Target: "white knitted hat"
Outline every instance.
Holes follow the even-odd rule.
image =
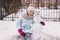
[[[31,6],[30,5],[27,9],[27,13],[29,11],[33,11],[34,12],[35,11],[35,7]]]

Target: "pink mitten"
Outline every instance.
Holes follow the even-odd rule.
[[[21,30],[23,29],[18,29],[18,31],[21,36],[25,36],[26,34]]]
[[[45,26],[45,22],[41,21],[40,23],[44,26]]]

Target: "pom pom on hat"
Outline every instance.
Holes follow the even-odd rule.
[[[28,6],[32,6],[35,7],[35,4],[31,4]]]

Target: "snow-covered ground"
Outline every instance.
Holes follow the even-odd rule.
[[[18,34],[16,25],[16,21],[0,21],[0,40],[10,40],[11,39],[13,35],[17,35]],[[43,28],[45,28],[44,31],[45,32],[49,34],[50,35],[55,36],[59,36],[60,38],[60,22],[47,21],[46,24],[47,25]]]
[[[10,21],[6,22],[8,21],[0,21],[0,40],[10,40],[11,37],[17,33],[16,26],[15,27],[15,22],[10,22],[12,21],[8,22]]]

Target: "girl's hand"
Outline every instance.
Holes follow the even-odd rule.
[[[25,36],[26,34],[21,30],[23,29],[18,29],[18,31],[21,36]]]
[[[41,21],[40,23],[44,26],[45,26],[45,22]]]

